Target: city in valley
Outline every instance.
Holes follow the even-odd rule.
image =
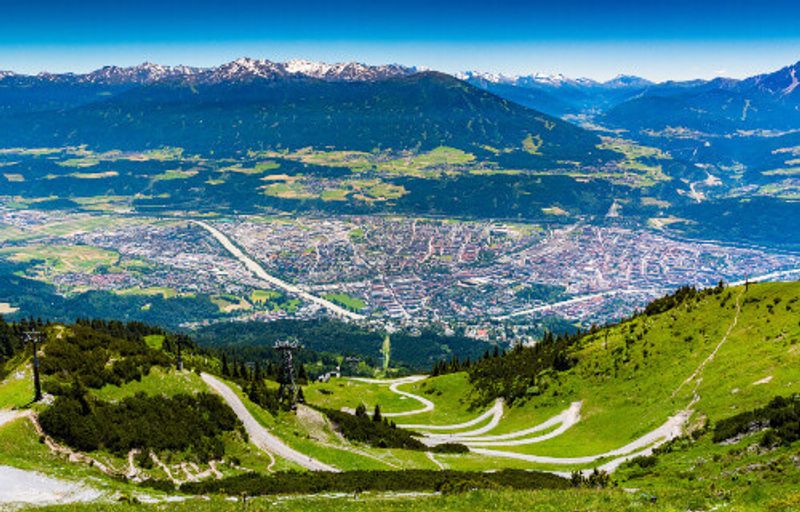
[[[200,222],[181,217],[157,217],[17,209],[7,205],[0,210],[0,225],[4,235],[0,255],[9,264],[19,265],[18,275],[52,285],[57,294],[67,297],[90,291],[110,292],[116,295],[190,300],[204,297],[217,307],[213,314],[187,313],[180,325],[189,327],[222,321],[308,319],[328,314],[391,329],[437,324],[478,339],[529,340],[529,327],[564,322],[578,326],[600,325],[631,314],[653,299],[684,285],[709,287],[724,279],[727,283],[789,278],[800,268],[800,255],[755,247],[742,247],[672,237],[662,230],[627,227],[609,220],[600,225],[582,221],[556,225],[470,221],[392,216],[247,216],[211,219]],[[7,303],[3,305],[10,313],[19,305]]]

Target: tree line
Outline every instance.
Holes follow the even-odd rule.
[[[546,386],[543,376],[546,372],[559,372],[568,370],[577,363],[577,359],[571,354],[571,350],[580,340],[584,336],[583,332],[554,334],[548,331],[539,343],[529,346],[517,345],[508,351],[502,352],[496,347],[491,355],[487,351],[480,360],[461,365],[466,369],[469,380],[473,387],[473,400],[476,405],[484,405],[502,397],[509,406],[516,402],[542,393]]]
[[[741,435],[753,432],[765,431],[760,444],[765,447],[771,447],[781,445],[788,445],[800,439],[800,395],[793,395],[788,397],[779,396],[772,399],[766,406],[742,413],[719,421],[714,428],[712,439],[716,442],[720,442],[734,438]]]

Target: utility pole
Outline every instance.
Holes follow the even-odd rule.
[[[184,367],[182,355],[182,342],[180,338],[178,338],[176,342],[177,348],[177,362],[176,366],[178,371],[183,371]]]
[[[34,402],[39,402],[42,398],[39,370],[38,346],[41,341],[41,332],[33,330],[24,332],[25,342],[32,344],[33,350],[33,368],[34,390]]]
[[[293,353],[302,347],[296,340],[288,339],[289,340],[279,341],[274,344],[273,348],[282,354],[282,369],[279,381],[280,381],[279,400],[287,400],[292,410],[296,410],[297,398],[298,394],[294,370]]]

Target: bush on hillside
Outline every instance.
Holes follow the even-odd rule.
[[[77,450],[85,451],[106,450],[121,456],[133,449],[160,451],[166,450],[177,451],[190,450],[200,462],[221,458],[225,451],[221,434],[241,428],[241,424],[233,412],[218,396],[207,393],[192,395],[180,394],[173,397],[149,396],[142,393],[114,403],[90,399],[79,386],[74,386],[67,395],[59,396],[51,406],[40,414],[39,421],[45,433]]]
[[[42,374],[53,376],[63,382],[71,382],[77,379],[84,385],[91,388],[99,388],[107,384],[119,385],[135,380],[139,380],[148,373],[153,366],[169,366],[173,364],[173,358],[164,351],[149,347],[142,337],[152,330],[140,324],[132,324],[129,332],[127,324],[116,322],[90,321],[81,321],[65,329],[63,336],[48,341],[41,363]],[[57,392],[63,387],[53,386],[50,392]]]
[[[427,446],[414,437],[409,431],[396,427],[396,425],[385,418],[372,418],[366,414],[366,408],[362,405],[356,409],[356,414],[351,414],[341,411],[326,409],[320,409],[330,420],[338,431],[348,440],[367,444],[380,448],[395,448],[417,450],[427,450]]]
[[[800,395],[794,395],[789,397],[776,397],[765,406],[751,411],[747,411],[722,420],[717,423],[714,429],[712,438],[714,442],[722,442],[743,434],[765,430],[767,431],[762,439],[763,446],[788,445],[800,439]]]

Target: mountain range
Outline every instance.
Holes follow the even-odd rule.
[[[459,77],[474,85],[526,106],[557,116],[589,114],[611,127],[632,130],[661,130],[671,127],[681,127],[706,133],[733,132],[737,130],[788,130],[796,128],[800,122],[800,62],[775,71],[744,79],[718,78],[712,80],[672,81],[654,83],[640,77],[621,75],[612,80],[600,82],[584,78],[574,79],[559,75],[541,75],[508,76],[476,72],[460,73]]]
[[[509,76],[471,71],[455,75],[469,83],[526,106],[556,116],[574,115],[597,112],[636,96],[654,83],[639,77],[622,75],[608,81],[600,82],[586,78],[570,78],[560,74],[554,75],[535,74],[527,75]]]
[[[705,132],[734,132],[738,130],[787,130],[796,129],[800,122],[800,62],[774,72],[739,80],[720,78],[705,82],[682,84],[664,84],[646,88],[634,98],[615,106],[606,113],[605,120],[612,124],[629,128],[644,128],[656,130],[679,126]]]
[[[768,197],[770,218],[790,218],[796,187],[794,149],[800,145],[800,63],[748,79],[653,83],[637,77],[621,76],[606,82],[538,75],[512,78],[475,73],[456,76],[397,65],[371,66],[356,63],[328,64],[300,61],[278,63],[264,60],[241,59],[213,68],[170,67],[148,64],[128,68],[108,67],[86,74],[1,75],[0,84],[0,130],[4,147],[57,147],[86,145],[89,149],[142,151],[170,146],[184,148],[188,154],[239,157],[258,150],[354,150],[377,154],[419,154],[444,146],[467,152],[479,167],[509,171],[500,176],[470,176],[457,190],[482,190],[487,183],[501,183],[515,191],[525,179],[519,172],[542,171],[585,179],[590,176],[652,187],[649,193],[676,207],[686,201],[703,202],[700,212],[676,212],[689,219],[705,218],[714,199],[726,202],[719,210],[720,218],[739,210],[742,194]],[[427,198],[425,204],[437,203],[453,191],[432,192],[428,180],[404,200]],[[700,195],[689,190],[691,182],[705,191]],[[42,192],[52,192],[53,183],[45,180]],[[482,191],[475,203],[488,203]],[[610,142],[609,137],[624,138],[622,144]],[[514,214],[533,214],[523,207]],[[16,187],[34,186],[27,180]],[[492,204],[505,204],[495,196]]]
[[[85,74],[66,73],[62,74],[42,73],[35,75],[24,75],[6,71],[0,71],[0,79],[9,79],[23,83],[31,83],[44,81],[62,83],[84,83],[110,85],[131,84],[150,84],[161,81],[181,81],[205,84],[236,80],[273,79],[292,77],[296,78],[303,77],[334,81],[361,81],[378,80],[415,73],[418,69],[395,64],[372,66],[356,62],[330,64],[305,60],[292,60],[285,62],[275,62],[244,57],[215,67],[168,66],[146,62],[133,67],[106,66]]]
[[[530,167],[549,165],[560,160],[601,161],[605,152],[597,149],[599,137],[574,125],[520,105],[445,74],[396,66],[369,66],[353,63],[329,65],[304,61],[278,62],[241,59],[213,68],[166,67],[149,64],[128,68],[107,67],[85,75],[10,75],[0,81],[0,126],[5,134],[3,144],[25,146],[82,145],[107,149],[142,149],[173,145],[201,153],[215,152],[221,154],[262,149],[321,147],[370,151],[377,148],[424,150],[446,145],[463,149],[490,148],[508,160]],[[530,138],[528,150],[522,143]]]
[[[503,98],[554,117],[586,115],[611,127],[640,131],[680,127],[705,133],[732,132],[739,130],[787,130],[796,127],[800,118],[800,62],[777,71],[739,80],[727,78],[657,83],[635,76],[623,75],[604,82],[583,78],[538,74],[510,76],[476,71],[457,73],[454,77]],[[394,64],[374,66],[353,62],[331,64],[301,60],[277,62],[247,58],[241,58],[215,67],[166,66],[150,63],[129,67],[107,66],[85,74],[76,73],[24,75],[0,70],[0,114],[72,108],[138,87],[168,84],[175,88],[307,81],[360,85],[408,77],[425,70]]]

